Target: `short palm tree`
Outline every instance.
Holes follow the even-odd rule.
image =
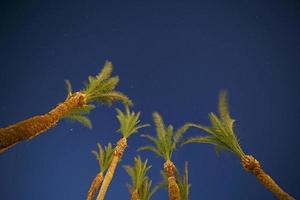
[[[148,165],[148,160],[142,161],[140,157],[140,156],[134,158],[134,166],[131,166],[127,165],[123,166],[126,171],[131,178],[132,184],[127,184],[129,191],[131,195],[131,200],[150,200],[153,195],[156,192],[157,188],[156,186],[152,191],[151,188],[151,183],[152,183],[146,175],[151,166]]]
[[[156,137],[149,135],[141,135],[151,141],[155,145],[149,145],[142,147],[138,149],[139,151],[144,150],[148,150],[153,152],[165,160],[164,166],[164,170],[168,178],[168,192],[170,200],[180,200],[180,193],[179,188],[177,184],[175,174],[176,168],[174,164],[171,160],[172,154],[175,150],[178,143],[181,139],[183,134],[186,132],[189,127],[187,123],[176,131],[173,130],[173,126],[169,124],[167,128],[164,123],[162,118],[158,112],[153,112],[153,118],[156,128]]]
[[[152,190],[152,181],[148,178],[149,179],[144,179],[143,183],[142,184],[140,189],[139,190],[140,200],[150,200],[154,194],[158,189],[158,187],[156,186],[154,186]]]
[[[102,181],[103,181],[103,177],[111,162],[112,161],[114,149],[112,147],[111,143],[110,143],[106,146],[103,148],[98,142],[98,151],[92,151],[99,163],[100,171],[94,178],[90,187],[89,192],[88,190],[87,200],[92,200],[94,196],[97,192],[99,188]]]
[[[120,124],[120,128],[116,131],[122,134],[122,138],[118,141],[116,146],[114,150],[112,161],[109,167],[105,176],[97,198],[97,200],[103,200],[104,198],[109,185],[113,177],[116,168],[127,146],[127,138],[138,132],[139,129],[149,126],[148,124],[140,124],[140,119],[139,121],[140,113],[140,112],[136,113],[132,111],[129,110],[128,106],[125,106],[125,110],[124,114],[121,110],[117,109],[116,108],[117,114],[117,118]]]
[[[182,200],[188,200],[189,194],[189,192],[191,185],[188,180],[188,165],[186,161],[183,175],[180,174],[178,170],[176,170],[175,174],[176,180],[180,191],[181,199]],[[160,187],[167,187],[168,183],[168,178],[164,172],[162,170],[161,175],[163,179],[163,181],[157,186]]]
[[[244,169],[250,172],[255,175],[259,182],[263,185],[275,195],[278,199],[285,200],[290,200],[295,199],[280,188],[278,184],[263,170],[259,162],[251,155],[246,155],[242,149],[239,143],[233,128],[234,122],[230,115],[227,100],[227,94],[225,91],[221,91],[219,99],[219,117],[212,113],[209,114],[209,118],[211,123],[211,127],[204,126],[199,124],[190,124],[190,126],[200,129],[208,133],[208,136],[199,136],[190,138],[184,141],[183,144],[194,143],[208,143],[214,145],[217,152],[221,150],[227,150],[231,152],[240,157]]]
[[[89,113],[95,106],[90,103],[98,102],[107,105],[111,105],[113,101],[117,100],[129,105],[132,104],[131,100],[123,94],[114,90],[119,80],[118,76],[111,77],[112,67],[112,63],[107,61],[99,74],[94,77],[90,76],[84,89],[78,92],[72,93],[71,85],[69,81],[66,81],[67,89],[67,97],[64,102],[63,102],[47,113],[42,115],[38,115],[16,123],[4,128],[0,128],[0,153],[22,141],[31,139],[51,128],[55,126],[61,118],[66,118],[80,122],[89,127],[91,127],[91,122],[85,115]]]
[[[178,182],[179,190],[180,188],[181,198],[183,200],[188,200],[189,194],[189,192],[191,185],[189,182],[188,177],[188,165],[186,161],[185,165],[184,172],[182,176],[177,170],[176,177],[176,178]]]

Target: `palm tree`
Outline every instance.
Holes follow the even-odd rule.
[[[122,134],[122,138],[118,141],[116,146],[114,150],[112,161],[106,173],[101,187],[98,195],[97,200],[103,200],[105,196],[106,192],[113,177],[114,173],[119,161],[120,161],[127,146],[127,138],[138,132],[139,129],[149,126],[148,124],[140,124],[140,119],[139,121],[140,113],[140,112],[136,113],[129,110],[128,106],[125,106],[125,113],[118,109],[116,109],[117,113],[117,118],[120,124],[120,128],[116,131]]]
[[[162,118],[158,112],[154,112],[153,117],[156,128],[156,137],[149,135],[141,135],[151,141],[155,145],[149,145],[142,147],[138,149],[139,151],[144,150],[148,150],[153,152],[164,159],[164,171],[168,179],[168,192],[170,200],[180,200],[180,193],[179,188],[176,182],[175,172],[176,168],[174,164],[171,160],[172,154],[175,151],[177,143],[181,140],[182,136],[187,130],[189,127],[188,123],[184,125],[176,131],[174,132],[172,124],[166,127],[164,123]]]
[[[188,165],[186,161],[185,165],[184,172],[182,176],[177,170],[176,177],[180,191],[181,195],[181,199],[184,200],[188,200],[190,187],[191,187],[191,184],[189,184],[188,175]]]
[[[88,82],[83,90],[73,93],[70,82],[66,80],[67,90],[67,98],[61,103],[47,113],[42,115],[38,115],[14,124],[4,128],[0,128],[0,153],[3,152],[9,148],[22,141],[31,139],[53,127],[58,123],[60,119],[65,118],[80,122],[89,127],[91,127],[91,122],[85,115],[89,113],[90,110],[95,108],[95,106],[90,104],[95,102],[107,105],[111,105],[113,101],[120,101],[131,106],[132,103],[130,99],[122,93],[114,90],[119,80],[118,76],[111,77],[112,69],[112,63],[107,61],[99,74],[94,77],[90,76],[88,78]]]
[[[180,174],[178,170],[176,170],[175,175],[178,186],[180,191],[181,199],[182,200],[188,200],[189,192],[191,185],[188,180],[188,165],[186,161],[183,175]],[[164,172],[162,170],[161,175],[163,179],[163,180],[158,186],[159,188],[166,187],[167,187],[168,183],[168,178]]]
[[[243,166],[245,170],[251,172],[258,180],[258,181],[274,194],[278,199],[285,200],[290,200],[295,199],[280,188],[280,187],[262,168],[259,162],[251,155],[246,155],[242,149],[239,143],[233,128],[234,121],[229,114],[229,110],[227,100],[227,94],[225,91],[221,91],[219,99],[219,117],[212,113],[209,114],[209,119],[211,123],[211,127],[204,126],[199,124],[190,124],[191,127],[197,128],[203,130],[209,134],[206,136],[199,136],[190,138],[184,141],[183,144],[194,143],[208,143],[214,145],[217,152],[221,150],[226,150],[231,152],[240,157]]]
[[[98,151],[92,151],[99,163],[100,168],[100,172],[95,176],[90,187],[89,192],[88,190],[87,200],[92,200],[94,196],[97,192],[103,179],[104,174],[108,168],[112,160],[113,156],[114,148],[113,150],[112,146],[110,142],[106,147],[102,148],[101,144],[98,143]]]
[[[148,165],[148,159],[143,162],[142,161],[140,157],[140,156],[134,158],[134,166],[131,166],[127,165],[123,166],[126,171],[131,178],[132,182],[132,184],[127,184],[129,191],[131,194],[131,200],[150,200],[153,195],[156,192],[157,188],[155,186],[153,190],[151,190],[151,186],[152,182],[146,175],[151,166]]]

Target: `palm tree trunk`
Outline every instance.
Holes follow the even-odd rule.
[[[114,153],[112,161],[106,173],[101,187],[99,193],[97,197],[97,200],[103,200],[105,196],[107,190],[113,177],[114,173],[119,161],[121,158],[127,145],[127,139],[123,137],[117,143],[117,145],[114,151]]]
[[[4,152],[4,151],[13,146],[19,142],[24,140],[28,140],[51,128],[55,126],[60,119],[67,114],[73,109],[85,105],[85,99],[84,94],[78,92],[75,93],[69,98],[62,103],[57,106],[49,112],[43,115],[38,115],[22,121],[18,122],[17,123],[4,128],[0,128],[0,153]]]
[[[176,168],[172,161],[168,160],[164,163],[164,170],[168,178],[168,190],[169,200],[180,200],[181,198],[180,191],[174,175]]]
[[[88,192],[87,199],[88,200],[92,200],[99,188],[101,183],[103,180],[103,173],[101,172],[99,172],[95,177],[93,180],[93,181]]]
[[[136,188],[131,194],[131,200],[140,200],[139,196],[138,191]]]
[[[259,182],[270,191],[280,200],[295,200],[295,198],[294,198],[287,193],[282,189],[280,187],[261,167],[260,164],[253,156],[249,155],[246,155],[241,158],[241,162],[245,170],[249,171],[250,172],[255,175]]]

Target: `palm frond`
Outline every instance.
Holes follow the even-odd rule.
[[[176,173],[176,178],[178,186],[180,190],[181,200],[188,200],[189,192],[191,185],[190,183],[189,185],[188,176],[188,165],[186,161],[185,165],[184,172],[182,176],[177,170]]]
[[[65,80],[67,94],[66,100],[67,99],[72,95],[72,89],[71,82],[69,80]]]
[[[139,190],[138,191],[140,199],[141,200],[150,200],[155,193],[159,188],[158,185],[155,185],[152,189],[152,182],[149,178],[145,178]]]
[[[170,160],[172,155],[172,153],[176,148],[177,143],[181,140],[182,135],[188,130],[189,125],[187,124],[180,128],[176,131],[174,133],[174,129],[172,125],[170,125],[166,126],[161,116],[158,112],[154,112],[153,115],[153,119],[156,129],[156,136],[146,135],[142,135],[142,137],[144,137],[149,140],[153,143],[153,147],[148,145],[144,147],[142,147],[138,149],[139,151],[144,150],[149,150],[155,153],[166,160]]]
[[[113,154],[114,150],[111,144],[112,143],[108,143],[108,145],[103,147],[98,142],[98,151],[92,151],[92,152],[96,157],[99,163],[100,171],[104,173],[108,168],[109,167],[111,162],[113,158]]]
[[[115,91],[115,89],[119,81],[119,77],[117,76],[111,77],[111,75],[113,67],[111,62],[107,61],[106,61],[104,66],[100,73],[94,77],[89,75],[88,80],[84,90],[82,91],[86,96],[86,100],[87,102],[91,102],[93,101],[107,105],[111,105],[113,101],[120,101],[126,105],[132,105],[132,101],[125,95],[121,92]]]
[[[151,166],[148,165],[148,161],[147,159],[143,162],[140,157],[140,156],[134,158],[134,166],[126,165],[123,166],[128,175],[131,177],[131,186],[129,183],[128,185],[130,189],[130,191],[132,191],[136,189],[139,190],[143,183],[146,178],[147,180],[147,178],[146,174],[151,167]]]
[[[195,142],[198,143],[209,143],[214,145],[217,153],[221,150],[228,150],[241,157],[241,156],[245,155],[242,149],[239,144],[238,140],[234,131],[234,120],[230,117],[228,105],[227,100],[227,94],[225,91],[221,91],[219,98],[219,111],[220,117],[219,117],[213,113],[209,113],[209,119],[212,127],[208,127],[198,124],[190,124],[190,127],[198,128],[208,133],[210,136],[204,136],[189,138],[182,142],[182,144],[186,144]]]
[[[91,110],[95,108],[95,106],[91,104],[87,104],[89,105],[85,105],[81,107],[79,107],[74,109],[65,116],[64,115],[64,119],[70,120],[71,121],[78,122],[85,126],[89,128],[92,128],[92,124],[90,120],[87,116],[90,112]]]
[[[123,137],[127,138],[133,134],[138,132],[139,129],[150,126],[148,125],[150,124],[140,124],[140,119],[139,121],[140,113],[141,112],[136,113],[130,110],[128,106],[125,106],[125,112],[123,112],[119,109],[117,107],[116,111],[117,113],[117,118],[120,124],[120,128],[116,131],[119,132],[123,135]]]
[[[144,151],[145,150],[150,151],[154,153],[163,158],[164,158],[164,155],[159,151],[158,150],[156,147],[149,145],[145,145],[147,146],[143,146],[137,149],[137,151]]]
[[[174,139],[177,143],[180,142],[183,136],[191,126],[191,123],[185,123],[183,126],[178,129],[177,130],[174,135]]]

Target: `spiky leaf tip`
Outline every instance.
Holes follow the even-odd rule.
[[[221,150],[227,150],[241,157],[245,155],[240,145],[237,137],[234,131],[234,126],[233,128],[234,121],[229,114],[229,110],[227,98],[227,92],[221,90],[220,94],[218,107],[220,116],[215,115],[217,114],[211,113],[209,114],[209,118],[211,125],[210,127],[205,126],[198,124],[191,124],[191,127],[197,128],[202,130],[208,133],[208,136],[203,136],[193,137],[185,140],[182,144],[186,144],[195,142],[198,143],[206,143],[213,144],[217,153]]]
[[[149,140],[154,144],[152,145],[147,145],[138,149],[139,151],[144,150],[148,150],[153,152],[159,156],[160,156],[166,160],[170,160],[173,152],[176,148],[177,143],[180,141],[184,133],[188,130],[189,126],[188,123],[187,123],[176,131],[174,131],[174,129],[172,125],[170,125],[166,126],[161,116],[158,112],[154,112],[153,115],[153,119],[156,129],[156,136],[146,135],[142,135],[142,137],[144,137]]]
[[[120,128],[116,131],[123,135],[123,137],[127,138],[135,133],[136,133],[140,130],[138,129],[144,128],[150,126],[149,124],[141,124],[140,121],[140,112],[136,113],[134,111],[130,111],[129,107],[127,106],[125,106],[125,112],[122,112],[120,109],[116,108],[117,116],[117,118],[120,124]]]
[[[130,106],[133,104],[131,100],[125,95],[122,93],[115,90],[116,87],[119,81],[119,77],[117,76],[111,77],[111,75],[113,68],[112,63],[108,61],[106,61],[104,66],[100,73],[98,75],[94,76],[90,76],[88,77],[88,81],[83,91],[80,91],[85,94],[86,100],[88,102],[96,102],[102,104],[108,105],[109,106],[115,101],[119,101],[126,105]]]
[[[104,149],[100,143],[97,144],[98,148],[98,151],[93,150],[92,152],[95,156],[99,163],[100,171],[104,173],[108,168],[110,165],[113,158],[113,156],[114,148],[113,148],[111,143],[108,143],[108,145],[104,146]]]
[[[89,128],[92,128],[92,123],[90,119],[86,116],[90,113],[91,110],[95,109],[95,106],[91,104],[89,104],[81,107],[75,108],[65,116],[64,115],[64,119],[66,119],[70,121],[77,122],[78,122],[83,125]]]

